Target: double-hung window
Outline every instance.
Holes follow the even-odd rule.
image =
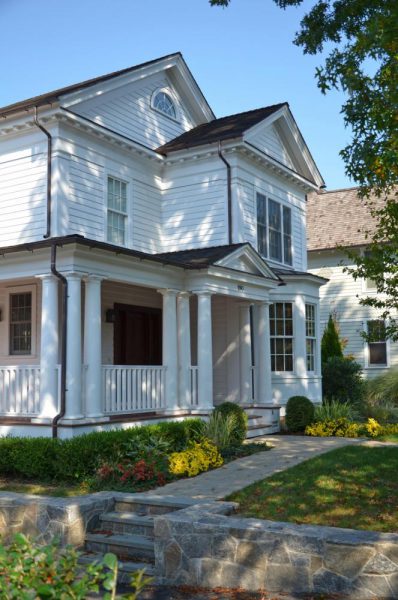
[[[306,324],[306,356],[307,372],[315,372],[316,341],[316,335],[315,312],[315,305],[311,304],[305,304]]]
[[[258,192],[256,196],[257,204],[257,239],[258,251],[263,257],[267,257],[280,263],[292,265],[292,220],[291,209]]]
[[[368,338],[368,366],[387,366],[387,343],[385,329],[385,324],[383,320],[371,320],[367,322]]]
[[[32,292],[26,293],[16,293],[10,294],[9,304],[10,323],[9,346],[9,351],[10,355],[30,355],[32,351]]]
[[[107,184],[107,241],[113,244],[122,246],[126,244],[127,214],[127,184],[120,180],[109,176]]]
[[[270,306],[270,325],[271,359],[271,365],[272,371],[289,372],[293,372],[293,316],[292,303],[275,303]]]

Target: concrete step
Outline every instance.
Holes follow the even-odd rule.
[[[153,539],[143,535],[133,534],[115,534],[99,531],[100,532],[87,533],[85,540],[85,550],[103,554],[110,552],[116,554],[121,560],[153,563],[154,559],[154,544]]]
[[[154,577],[155,573],[154,566],[150,563],[119,560],[118,563],[118,584],[129,584],[133,573],[139,570],[145,570],[145,575],[149,577]],[[83,565],[88,565],[94,562],[103,562],[104,554],[92,552],[84,552],[79,558],[79,563]]]
[[[142,516],[166,514],[174,511],[186,508],[195,503],[191,498],[183,498],[163,497],[147,494],[135,494],[130,496],[126,495],[115,498],[115,506],[114,511],[126,513],[127,512]]]
[[[263,426],[256,427],[258,426],[249,427],[246,435],[246,439],[250,439],[261,436],[267,435],[278,432],[280,428],[276,425],[263,425]]]
[[[267,424],[262,416],[258,416],[254,417],[249,417],[248,422],[248,428],[255,426],[259,427],[269,425]]]
[[[139,515],[129,512],[109,512],[107,513],[103,513],[99,518],[101,522],[101,529],[111,531],[115,534],[140,534],[153,539],[153,532],[154,524],[152,516],[143,515]]]

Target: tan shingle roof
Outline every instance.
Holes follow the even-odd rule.
[[[335,248],[339,246],[347,247],[368,244],[370,239],[366,237],[366,231],[375,232],[377,221],[370,215],[369,201],[358,196],[358,188],[343,189],[309,194],[307,200],[307,251]],[[385,202],[381,199],[373,199],[377,206],[381,207]]]

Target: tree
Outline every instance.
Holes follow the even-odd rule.
[[[340,340],[338,332],[335,321],[330,314],[328,322],[323,334],[321,342],[321,356],[322,364],[326,363],[328,359],[332,357],[336,357],[343,358],[343,345],[341,340]]]
[[[322,55],[327,44],[327,54],[323,65],[317,68],[315,73],[318,86],[323,94],[335,88],[345,91],[346,98],[341,111],[346,125],[352,129],[352,140],[340,153],[345,163],[346,172],[360,188],[359,192],[364,201],[369,203],[372,214],[379,222],[378,230],[369,239],[371,253],[366,256],[349,253],[356,267],[349,270],[354,277],[374,278],[381,296],[361,300],[362,304],[374,306],[383,311],[383,318],[390,319],[386,331],[388,337],[398,340],[398,322],[394,314],[398,309],[398,269],[397,265],[398,247],[398,0],[318,0],[302,20],[293,43],[303,48],[305,54]],[[273,0],[282,9],[302,4],[304,0]],[[227,7],[231,0],[209,0],[211,5]],[[372,201],[373,196],[385,199],[384,207],[378,209]]]

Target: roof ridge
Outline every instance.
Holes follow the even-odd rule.
[[[207,125],[208,123],[212,123],[215,121],[221,121],[221,120],[249,114],[257,112],[264,110],[274,109],[278,107],[287,106],[289,106],[289,102],[285,101],[284,102],[278,103],[257,108],[226,115],[222,117],[218,117],[212,121],[202,124],[197,127],[199,127],[202,125]]]

